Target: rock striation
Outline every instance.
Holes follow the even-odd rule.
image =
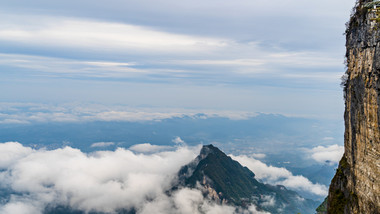
[[[359,0],[356,5],[350,20],[347,24],[346,37],[346,51],[347,69],[346,74],[342,77],[343,82],[345,99],[345,152],[330,186],[327,204],[327,213],[380,213],[380,21],[379,17],[380,11],[380,7],[375,7],[380,1],[364,0]]]

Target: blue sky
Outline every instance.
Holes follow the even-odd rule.
[[[138,108],[179,109],[197,111],[259,112],[311,117],[342,118],[343,98],[339,82],[344,70],[345,39],[343,33],[354,1],[340,0],[330,1],[290,0],[286,1],[242,0],[233,1],[219,0],[199,0],[123,1],[119,0],[97,1],[84,0],[80,1],[15,0],[0,1],[0,102],[5,103],[52,103],[59,106],[68,103],[87,103]]]

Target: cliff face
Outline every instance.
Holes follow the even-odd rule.
[[[330,186],[328,201],[328,213],[380,213],[380,97],[380,24],[379,19],[380,7],[374,10],[373,0],[359,0],[355,11],[348,24],[346,34],[346,45],[347,71],[343,80],[345,96],[345,152],[335,175]]]

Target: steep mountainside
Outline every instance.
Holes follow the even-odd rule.
[[[257,181],[254,177],[254,173],[247,168],[242,166],[236,161],[233,160],[211,144],[203,147],[199,156],[191,163],[183,167],[179,173],[180,184],[188,187],[201,189],[207,197],[220,203],[224,203],[244,207],[254,204],[259,210],[268,211],[272,213],[313,213],[318,204],[314,201],[303,198],[293,191],[288,190],[282,186],[273,186],[264,184]]]
[[[355,11],[348,24],[346,34],[346,44],[347,70],[344,80],[345,103],[346,107],[345,112],[345,153],[330,186],[328,201],[328,213],[380,213],[380,107],[380,24],[379,19],[380,9],[376,5],[380,6],[380,1],[358,0]]]

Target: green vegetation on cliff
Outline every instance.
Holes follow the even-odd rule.
[[[328,213],[341,214],[343,214],[346,206],[350,200],[349,199],[349,195],[345,195],[343,191],[339,188],[333,186],[329,188],[331,189],[329,190],[334,189],[334,191],[330,193],[328,200]],[[346,174],[347,174],[349,169],[350,169],[346,159],[345,154],[340,161],[338,169],[336,170],[336,174],[332,180],[332,184],[337,184],[341,187],[345,187],[347,184],[347,178]]]
[[[318,214],[326,214],[327,212],[327,200],[328,198],[326,197],[322,204],[316,209],[317,213]]]

